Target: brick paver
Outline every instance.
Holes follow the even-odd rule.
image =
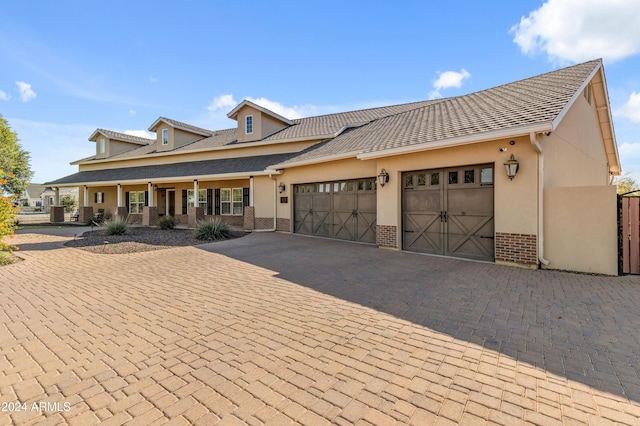
[[[487,264],[383,250],[364,245],[282,234],[254,234],[227,242],[123,255],[99,255],[61,246],[81,228],[62,228],[16,236],[24,261],[0,268],[0,404],[0,424],[203,424],[459,424],[640,424],[640,277],[604,277],[548,271],[530,271]]]

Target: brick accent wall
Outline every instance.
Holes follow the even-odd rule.
[[[258,230],[265,229],[273,229],[273,218],[255,218],[255,225],[254,229]],[[282,218],[277,218],[276,225],[276,230],[281,231],[290,232],[290,219]]]
[[[531,265],[538,263],[537,256],[537,235],[523,234],[499,233],[497,232],[495,236],[495,257],[497,261],[503,261]]]
[[[255,211],[255,207],[251,206],[245,206],[244,209],[244,229],[247,230],[253,230],[254,228]]]
[[[376,225],[376,244],[380,247],[384,247],[397,248],[397,226],[381,225]]]

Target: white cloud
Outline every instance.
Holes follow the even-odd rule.
[[[149,78],[149,82],[153,84],[158,82],[158,78],[154,77],[155,76],[150,76]]]
[[[151,139],[155,139],[155,135],[145,130],[125,130],[123,133],[128,135],[145,138]]]
[[[131,109],[130,109],[128,113],[130,115],[128,116],[132,116],[136,115],[137,112],[135,110]]]
[[[11,96],[5,92],[0,90],[0,100],[7,101],[11,98]]]
[[[466,79],[472,77],[470,73],[462,68],[460,72],[452,71],[438,72],[438,78],[433,82],[434,90],[429,93],[429,99],[436,99],[442,97],[440,90],[448,88],[454,87],[458,88],[462,86],[462,82]]]
[[[615,111],[615,115],[625,118],[631,121],[631,122],[640,124],[640,93],[633,92],[630,96],[628,101],[619,109]]]
[[[215,97],[207,108],[208,111],[214,113],[220,110],[228,110],[226,111],[222,111],[226,113],[238,104],[234,99],[232,94],[226,94]]]
[[[510,33],[514,35],[513,41],[518,44],[522,52],[529,55],[546,54],[549,60],[560,64],[584,61],[601,57],[608,61],[615,61],[640,53],[640,0],[549,0],[539,8],[533,11],[510,29]]]
[[[317,109],[312,105],[306,105],[289,107],[277,102],[262,97],[258,98],[247,97],[246,99],[254,103],[289,119],[295,119],[311,115]]]
[[[36,98],[37,94],[32,90],[31,85],[25,82],[17,81],[16,84],[18,86],[18,90],[20,94],[20,98],[22,102],[27,102]]]

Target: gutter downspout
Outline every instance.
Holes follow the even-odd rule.
[[[277,199],[278,195],[277,180],[272,174],[269,174],[269,177],[273,180],[274,194],[274,215],[273,228],[269,229],[256,229],[252,231],[254,232],[275,232],[277,227]]]
[[[544,155],[542,147],[537,139],[536,134],[532,132],[530,135],[530,141],[537,153],[538,173],[538,249],[538,259],[544,266],[549,265],[550,261],[544,258],[544,213],[543,209],[544,205],[543,203],[544,173]]]

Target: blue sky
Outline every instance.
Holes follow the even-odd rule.
[[[490,3],[474,1],[431,2],[421,1],[334,1],[312,2],[290,1],[119,1],[37,1],[0,3],[0,112],[18,134],[24,148],[31,153],[34,183],[52,180],[78,171],[68,163],[95,153],[95,144],[86,141],[97,127],[141,136],[160,115],[210,129],[230,128],[236,125],[225,114],[246,97],[289,118],[293,118],[470,93],[599,57],[603,58],[623,170],[640,177],[640,0],[603,0],[495,1]]]

